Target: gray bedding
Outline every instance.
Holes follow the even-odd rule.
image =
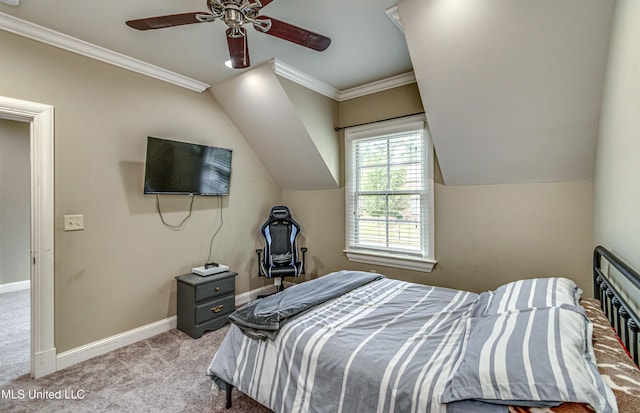
[[[370,282],[383,278],[384,276],[374,273],[347,271],[340,271],[317,279],[292,286],[279,293],[249,303],[231,314],[229,318],[236,325],[247,335],[254,338],[267,338],[274,340],[283,325],[292,318],[312,308],[329,300],[340,296],[354,289]]]
[[[471,351],[469,326],[479,326],[486,330],[484,318],[475,318],[480,312],[476,306],[483,305],[477,294],[382,278],[325,301],[311,309],[304,309],[281,325],[275,340],[252,339],[233,324],[206,372],[223,389],[226,382],[276,412],[387,412],[391,413],[418,412],[507,412],[509,403],[493,404],[486,396],[486,384],[503,386],[504,382],[481,379],[475,384],[481,386],[478,394],[456,398],[455,377],[465,358],[465,351]],[[555,332],[540,322],[540,331],[531,331],[524,339],[532,338],[531,345],[544,340],[554,344],[550,348],[568,345],[557,338],[545,336]],[[494,332],[484,339],[478,351],[500,349],[487,340],[494,340],[497,345],[510,339],[501,335],[510,329],[499,328],[494,322]],[[615,412],[615,399],[610,400],[610,390],[598,402],[597,411]],[[583,334],[577,335],[577,351],[593,351],[581,344],[591,332],[588,326]],[[495,379],[499,373],[491,357],[486,373]],[[603,385],[597,379],[590,376],[594,383],[576,383],[580,386]],[[478,368],[472,363],[467,368],[474,373]],[[354,275],[343,271],[338,277],[348,277]],[[498,320],[512,316],[490,315]],[[448,404],[441,400],[446,392]],[[465,386],[473,386],[463,380]]]

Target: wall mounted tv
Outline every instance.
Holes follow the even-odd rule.
[[[232,150],[152,137],[147,137],[144,189],[144,194],[175,194],[220,196],[229,194],[232,154]]]

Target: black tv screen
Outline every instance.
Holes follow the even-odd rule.
[[[205,195],[229,195],[229,189],[231,170],[232,151],[227,149],[152,137],[148,137],[147,142],[144,187],[144,194],[182,194]]]

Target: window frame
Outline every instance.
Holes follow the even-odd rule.
[[[424,113],[391,120],[353,127],[345,130],[345,248],[344,252],[349,261],[424,272],[431,272],[436,263],[434,243],[434,159],[432,142]],[[424,248],[420,254],[414,254],[391,251],[387,252],[351,245],[351,234],[353,215],[351,206],[356,204],[352,201],[353,192],[352,187],[352,179],[354,172],[352,162],[352,143],[359,140],[409,132],[422,129],[423,133],[424,166],[425,186],[423,194],[423,203],[424,215],[422,221]]]

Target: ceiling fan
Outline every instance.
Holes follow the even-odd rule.
[[[260,10],[274,0],[206,0],[210,12],[192,12],[153,17],[126,21],[127,25],[138,30],[146,30],[198,23],[206,23],[220,19],[224,21],[228,27],[226,33],[230,59],[232,67],[237,69],[249,67],[250,63],[246,29],[242,26],[250,22],[256,30],[297,44],[318,51],[323,51],[330,45],[331,39],[327,37],[273,18],[261,15]]]

